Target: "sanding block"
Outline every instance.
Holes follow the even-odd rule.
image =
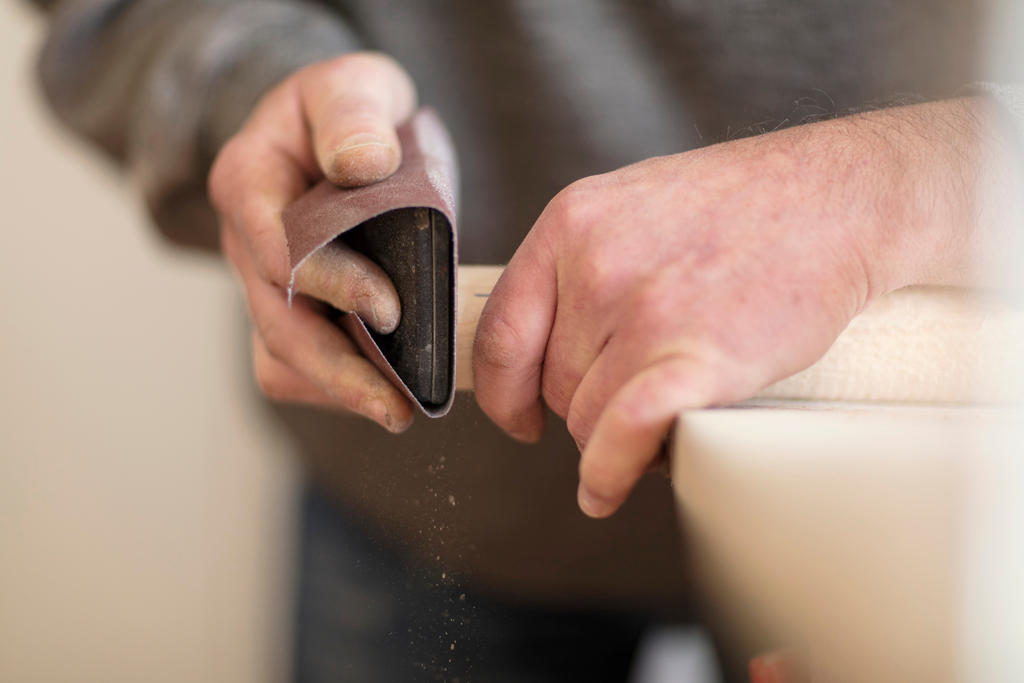
[[[292,278],[306,259],[335,240],[341,240],[378,264],[392,280],[400,299],[402,314],[398,327],[390,334],[376,334],[354,313],[338,312],[338,322],[370,360],[428,416],[439,417],[449,412],[455,393],[455,326],[457,259],[455,213],[458,172],[450,136],[434,111],[424,108],[398,130],[403,160],[398,170],[384,181],[360,188],[339,188],[326,180],[315,186],[286,209],[282,216],[289,247]]]

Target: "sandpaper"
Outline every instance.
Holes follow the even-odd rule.
[[[435,112],[424,108],[398,130],[403,160],[398,170],[384,181],[360,188],[340,188],[325,180],[290,205],[282,215],[289,248],[292,280],[288,296],[292,298],[296,271],[308,257],[337,239],[374,260],[390,276],[399,296],[403,316],[394,333],[384,335],[373,332],[355,313],[338,312],[339,323],[361,350],[423,413],[433,418],[445,415],[451,407],[455,389],[455,327],[457,258],[455,213],[458,172],[450,136]]]

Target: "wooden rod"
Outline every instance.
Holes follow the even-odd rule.
[[[473,390],[472,364],[473,344],[480,315],[494,286],[505,269],[501,266],[459,266],[458,275],[456,338],[456,390]]]

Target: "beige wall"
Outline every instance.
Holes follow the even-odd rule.
[[[199,259],[171,251],[151,232],[135,195],[119,175],[56,127],[32,86],[33,57],[43,25],[21,2],[0,4],[0,145],[3,237],[0,252],[0,619],[0,681],[257,681],[282,679],[288,621],[287,591],[295,473],[240,385],[247,351],[227,343],[241,338],[238,301],[232,281],[213,259]]]

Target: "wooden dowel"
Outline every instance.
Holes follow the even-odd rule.
[[[456,390],[473,390],[472,362],[473,343],[480,315],[491,291],[504,270],[502,266],[464,266],[459,266],[457,303],[458,307],[456,334],[457,345],[456,356]]]

